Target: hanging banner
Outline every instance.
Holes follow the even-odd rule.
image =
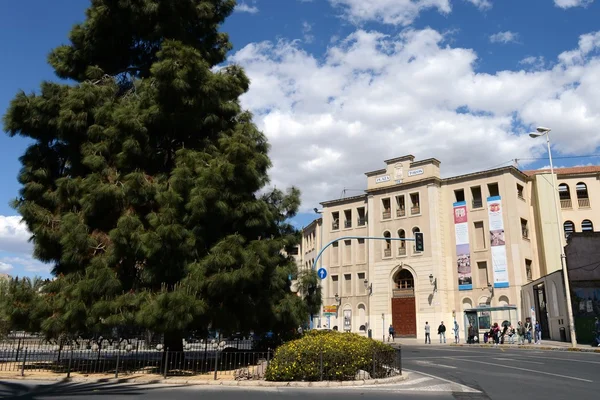
[[[344,330],[347,331],[351,331],[352,325],[351,319],[352,317],[352,311],[350,310],[344,310]]]
[[[489,224],[490,234],[490,239],[494,286],[496,288],[504,288],[509,287],[505,238],[502,210],[501,197],[499,196],[487,197],[488,207]]]
[[[453,203],[456,246],[456,255],[458,275],[458,286],[459,290],[472,290],[472,277],[470,257],[470,251],[467,216],[467,209],[465,201]]]

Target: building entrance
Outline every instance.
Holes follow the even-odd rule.
[[[394,285],[392,301],[392,324],[397,336],[402,337],[416,337],[417,333],[416,326],[416,308],[414,286],[414,279],[410,271],[403,269],[394,274]]]

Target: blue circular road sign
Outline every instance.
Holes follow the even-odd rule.
[[[317,271],[318,275],[318,276],[321,280],[326,278],[327,274],[327,273],[326,269],[322,268],[321,268]]]

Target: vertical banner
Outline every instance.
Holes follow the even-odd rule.
[[[504,288],[509,287],[506,250],[505,235],[503,220],[501,198],[500,196],[487,197],[488,206],[489,226],[493,273],[494,288]]]
[[[350,310],[344,310],[344,330],[347,331],[351,331],[352,327],[351,318],[352,311]]]
[[[465,201],[453,203],[456,246],[456,255],[458,275],[458,286],[459,290],[472,290],[472,277],[470,257],[470,251],[467,216],[467,209]]]

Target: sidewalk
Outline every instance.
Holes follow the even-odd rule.
[[[570,342],[566,342],[543,340],[540,345],[526,343],[525,345],[509,344],[503,344],[498,346],[503,348],[548,350],[561,351],[591,352],[596,353],[600,353],[600,347],[593,347],[587,344],[579,344],[574,348],[572,347]],[[454,344],[454,339],[449,340],[447,337],[447,344],[440,344],[438,336],[432,339],[430,346],[435,347],[443,346],[460,347],[475,347],[492,348],[496,347],[489,343],[487,344],[466,344],[465,340],[461,340],[460,344]],[[399,345],[408,346],[425,346],[423,339],[409,338],[396,338],[394,342],[384,342],[395,347]]]

